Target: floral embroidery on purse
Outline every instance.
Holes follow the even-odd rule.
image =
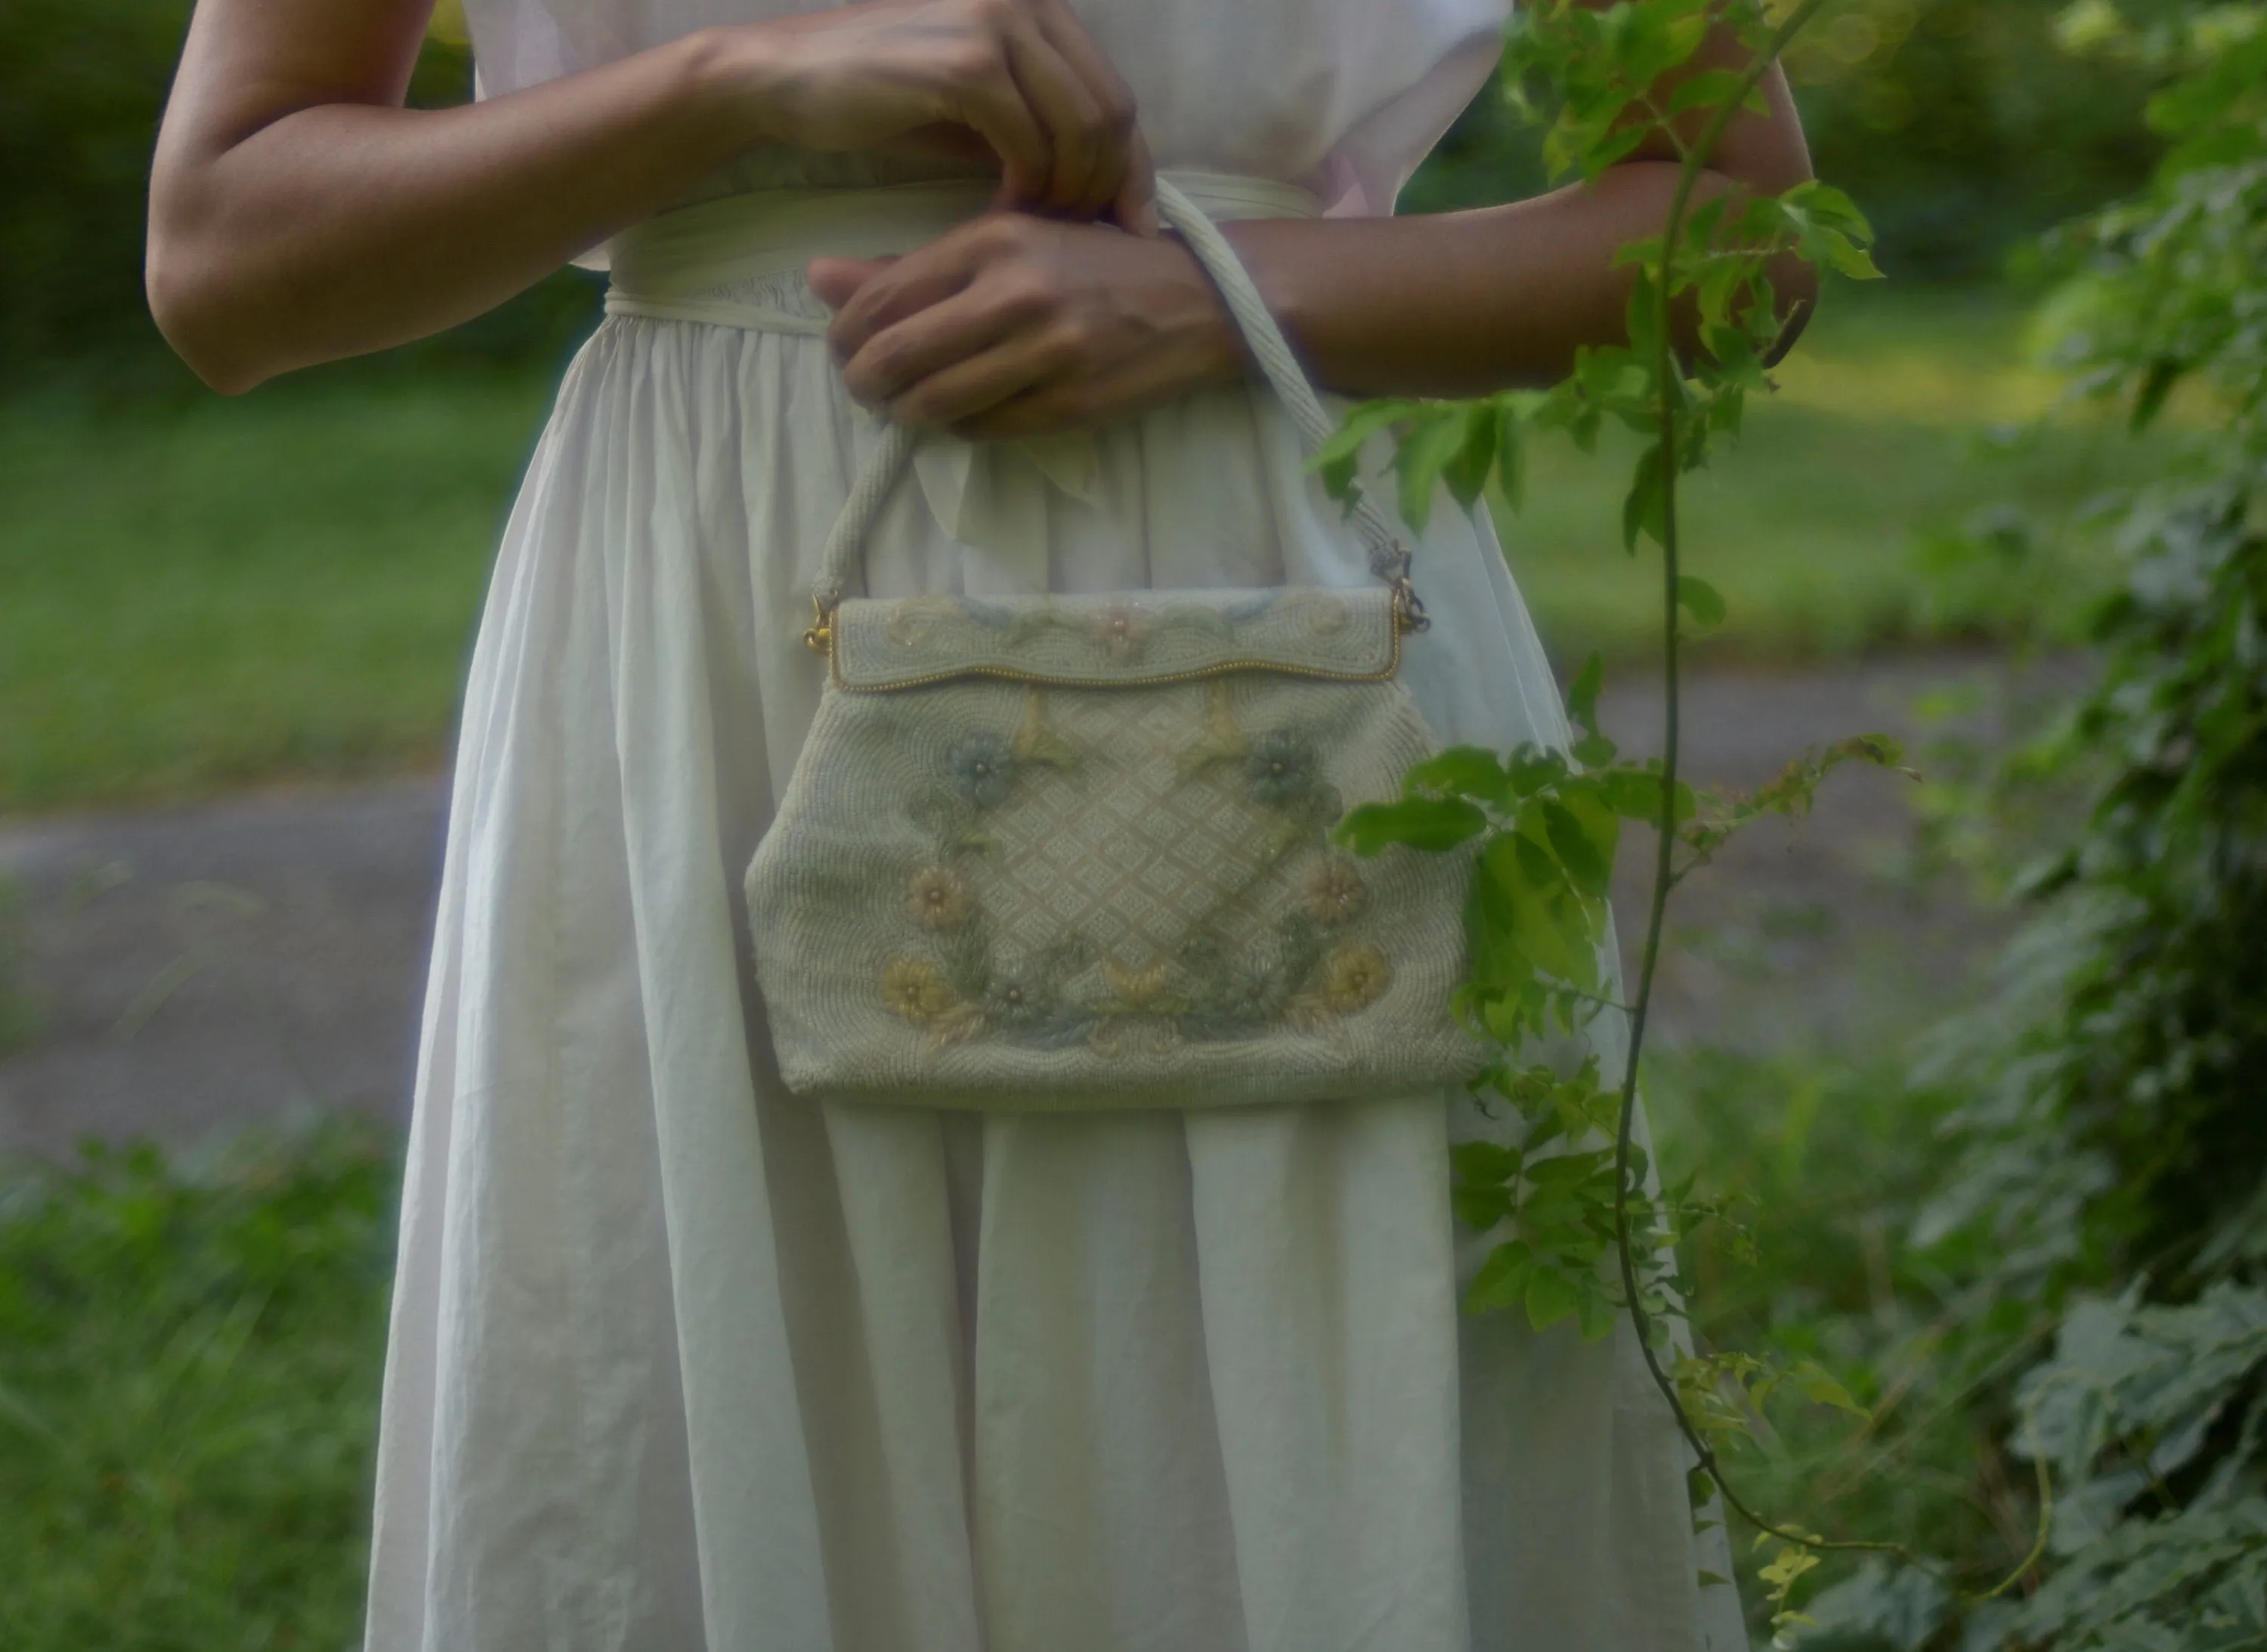
[[[1407,579],[1407,554],[1373,511],[1357,513],[1379,584],[1370,589],[1143,591],[1107,595],[844,598],[841,586],[883,498],[906,467],[912,439],[892,429],[855,489],[825,551],[809,639],[829,660],[823,701],[774,821],[749,868],[746,888],[758,972],[784,1078],[799,1093],[918,1105],[1013,1109],[1282,1103],[1409,1093],[1469,1077],[1486,1052],[1449,1012],[1464,966],[1464,857],[1395,849],[1360,863],[1333,847],[1330,833],[1351,804],[1390,796],[1435,744],[1398,675],[1405,640],[1424,625]],[[1161,184],[1161,208],[1210,269],[1310,443],[1331,425],[1224,242],[1187,201]]]

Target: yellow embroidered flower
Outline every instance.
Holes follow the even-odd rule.
[[[908,883],[906,910],[913,921],[925,929],[940,931],[954,929],[966,921],[974,909],[974,895],[966,879],[946,867],[928,867],[916,871]]]
[[[1114,962],[1105,961],[1104,967],[1105,980],[1119,1003],[1137,1010],[1149,1009],[1170,980],[1169,968],[1164,963],[1155,963],[1141,972],[1127,971]]]
[[[1371,945],[1345,945],[1335,950],[1325,961],[1321,994],[1331,1010],[1348,1015],[1374,1002],[1384,993],[1390,980],[1390,968],[1382,951]]]
[[[1331,855],[1314,862],[1302,879],[1298,896],[1300,909],[1317,924],[1326,929],[1339,927],[1361,914],[1367,904],[1368,891],[1357,869],[1346,856]]]
[[[901,957],[886,966],[881,986],[885,1004],[894,1013],[917,1026],[932,1023],[953,1004],[953,994],[935,966],[925,959]]]

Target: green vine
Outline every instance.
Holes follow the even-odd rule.
[[[1738,432],[1747,396],[1772,388],[1766,370],[1787,335],[1769,268],[1787,255],[1860,279],[1874,278],[1866,219],[1841,191],[1812,180],[1775,195],[1705,185],[1716,145],[1741,110],[1760,111],[1763,77],[1825,0],[1767,8],[1757,0],[1628,0],[1603,8],[1541,0],[1509,37],[1505,73],[1508,95],[1530,118],[1548,120],[1544,154],[1553,177],[1594,180],[1655,133],[1672,143],[1679,171],[1661,234],[1620,249],[1615,266],[1631,270],[1625,344],[1581,348],[1567,377],[1554,387],[1458,401],[1385,400],[1358,407],[1317,461],[1327,487],[1350,500],[1371,437],[1390,435],[1400,515],[1421,532],[1440,488],[1469,510],[1493,491],[1515,511],[1523,503],[1523,455],[1536,433],[1561,430],[1588,453],[1610,419],[1644,441],[1621,512],[1625,552],[1649,540],[1661,550],[1664,741],[1659,760],[1623,762],[1595,718],[1603,669],[1594,656],[1569,687],[1572,751],[1453,749],[1410,771],[1400,798],[1354,811],[1340,835],[1355,853],[1472,847],[1475,877],[1466,920],[1471,963],[1457,1010],[1505,1053],[1476,1090],[1510,1107],[1526,1127],[1516,1146],[1470,1142],[1454,1151],[1455,1206],[1460,1220],[1484,1231],[1508,1227],[1466,1291],[1473,1312],[1521,1306],[1538,1331],[1570,1318],[1594,1339],[1627,1313],[1647,1366],[1692,1452],[1695,1507],[1717,1497],[1777,1550],[1758,1568],[1780,1644],[1804,1619],[1792,1597],[1823,1551],[1879,1552],[1926,1565],[1899,1543],[1829,1538],[1761,1516],[1725,1481],[1720,1449],[1748,1435],[1758,1406],[1780,1388],[1866,1417],[1835,1377],[1810,1361],[1784,1369],[1747,1355],[1699,1355],[1671,1346],[1663,1332],[1676,1298],[1676,1242],[1699,1222],[1729,1220],[1720,1206],[1654,1189],[1654,1170],[1635,1136],[1639,1076],[1670,895],[1742,826],[1763,815],[1805,813],[1826,773],[1847,760],[1896,767],[1903,754],[1887,736],[1859,736],[1798,759],[1773,782],[1749,794],[1697,793],[1680,777],[1682,628],[1722,619],[1721,597],[1682,568],[1678,480]],[[1608,963],[1607,885],[1625,819],[1656,831],[1653,882],[1634,997],[1616,1002]],[[1604,1081],[1591,1032],[1607,1010],[1626,1014],[1620,1072]],[[1728,28],[1746,49],[1744,68],[1693,68],[1716,30]],[[1572,1040],[1573,1054],[1538,1060],[1555,1037]],[[1698,348],[1680,350],[1680,319]]]

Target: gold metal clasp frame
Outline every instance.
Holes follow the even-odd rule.
[[[811,598],[814,613],[814,624],[803,633],[803,640],[808,647],[823,655],[830,655],[833,638],[833,611],[822,604],[815,594]]]
[[[1431,621],[1407,573],[1397,576],[1393,583],[1397,628],[1403,635],[1428,631]]]

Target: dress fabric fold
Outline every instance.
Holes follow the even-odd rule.
[[[781,1086],[752,980],[740,882],[815,711],[824,665],[801,642],[818,552],[877,430],[846,398],[818,329],[615,313],[570,364],[505,531],[467,686],[421,1058],[384,1408],[367,1652],[1729,1652],[1744,1645],[1719,1532],[1695,1538],[1682,1445],[1625,1331],[1598,1344],[1457,1310],[1485,1247],[1448,1209],[1449,1146],[1507,1128],[1458,1096],[1182,1113],[1010,1115],[809,1103]],[[1363,550],[1305,468],[1295,432],[1263,393],[1222,387],[1092,433],[1068,487],[1061,451],[965,452],[890,500],[865,567],[872,595],[1364,583]],[[1414,575],[1434,622],[1407,652],[1405,679],[1441,738],[1502,748],[1567,735],[1544,657],[1486,522],[1444,505],[1415,549]],[[795,280],[771,282],[764,304],[811,322],[825,312]]]

